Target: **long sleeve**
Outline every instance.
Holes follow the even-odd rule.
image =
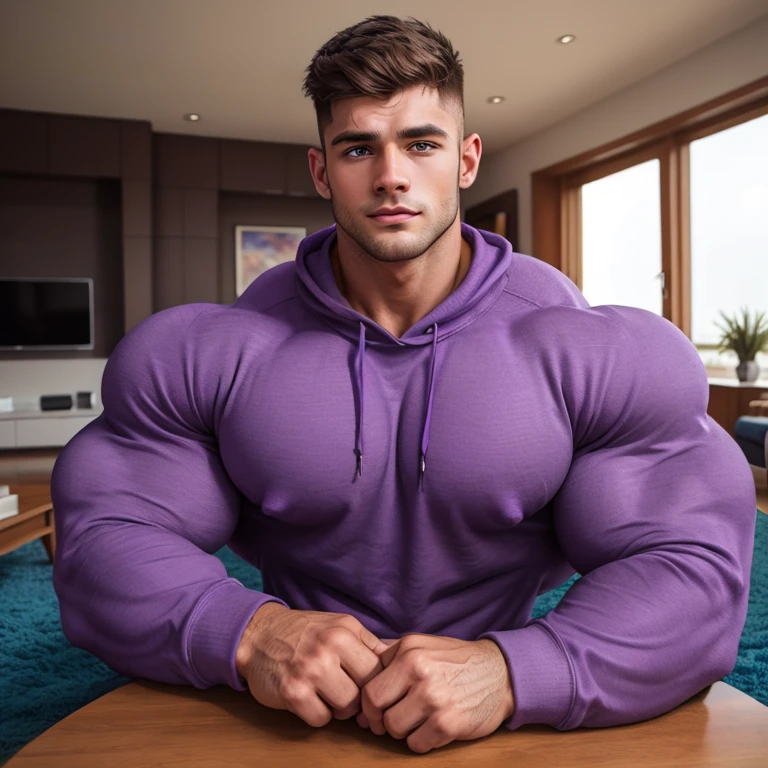
[[[155,313],[122,338],[106,364],[102,384],[103,413],[76,435],[61,451],[52,472],[51,489],[58,545],[53,575],[65,635],[73,645],[88,650],[123,675],[204,688],[223,683],[242,691],[234,662],[238,642],[253,613],[265,602],[279,599],[247,588],[227,574],[222,562],[212,554],[229,541],[238,519],[241,497],[222,464],[212,424],[216,385],[192,345],[190,329],[211,305],[189,304]]]
[[[500,647],[509,667],[516,709],[504,725],[512,731],[527,723],[545,723],[559,730],[629,724],[664,714],[733,670],[746,617],[756,518],[756,499],[753,481],[744,457],[731,437],[707,415],[708,385],[705,369],[689,339],[668,320],[636,307],[604,306],[590,309],[609,321],[606,345],[592,344],[583,353],[614,356],[598,378],[583,385],[571,380],[566,388],[574,418],[574,453],[569,472],[552,501],[554,534],[564,555],[580,576],[553,611],[517,630],[487,632],[479,637],[493,639]],[[600,407],[579,409],[572,403],[589,401]]]

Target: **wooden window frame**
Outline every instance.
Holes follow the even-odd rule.
[[[582,274],[581,187],[585,184],[655,158],[660,162],[661,235],[662,269],[664,274],[663,314],[691,339],[690,173],[689,143],[768,113],[768,75],[708,102],[532,174],[532,217],[533,255],[564,272],[582,290]],[[715,349],[717,345],[696,345],[700,349]]]

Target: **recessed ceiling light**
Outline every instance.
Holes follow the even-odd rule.
[[[572,42],[576,39],[574,35],[568,34],[557,38],[556,42],[563,44],[567,44]]]
[[[184,119],[190,121],[194,122],[198,121],[202,118],[199,114],[195,113],[187,113],[184,115]]]
[[[488,103],[496,104],[500,103],[504,101],[505,97],[501,96],[492,96],[487,99]]]

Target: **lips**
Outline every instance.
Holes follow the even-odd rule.
[[[385,213],[373,215],[370,217],[380,223],[385,224],[398,224],[409,220],[419,215],[419,212],[397,212],[393,213]]]

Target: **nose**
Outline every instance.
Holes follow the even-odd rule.
[[[378,159],[377,172],[374,184],[377,193],[391,194],[395,192],[407,192],[411,186],[405,168],[406,162],[401,156],[399,147],[393,146],[388,146],[381,152]]]

